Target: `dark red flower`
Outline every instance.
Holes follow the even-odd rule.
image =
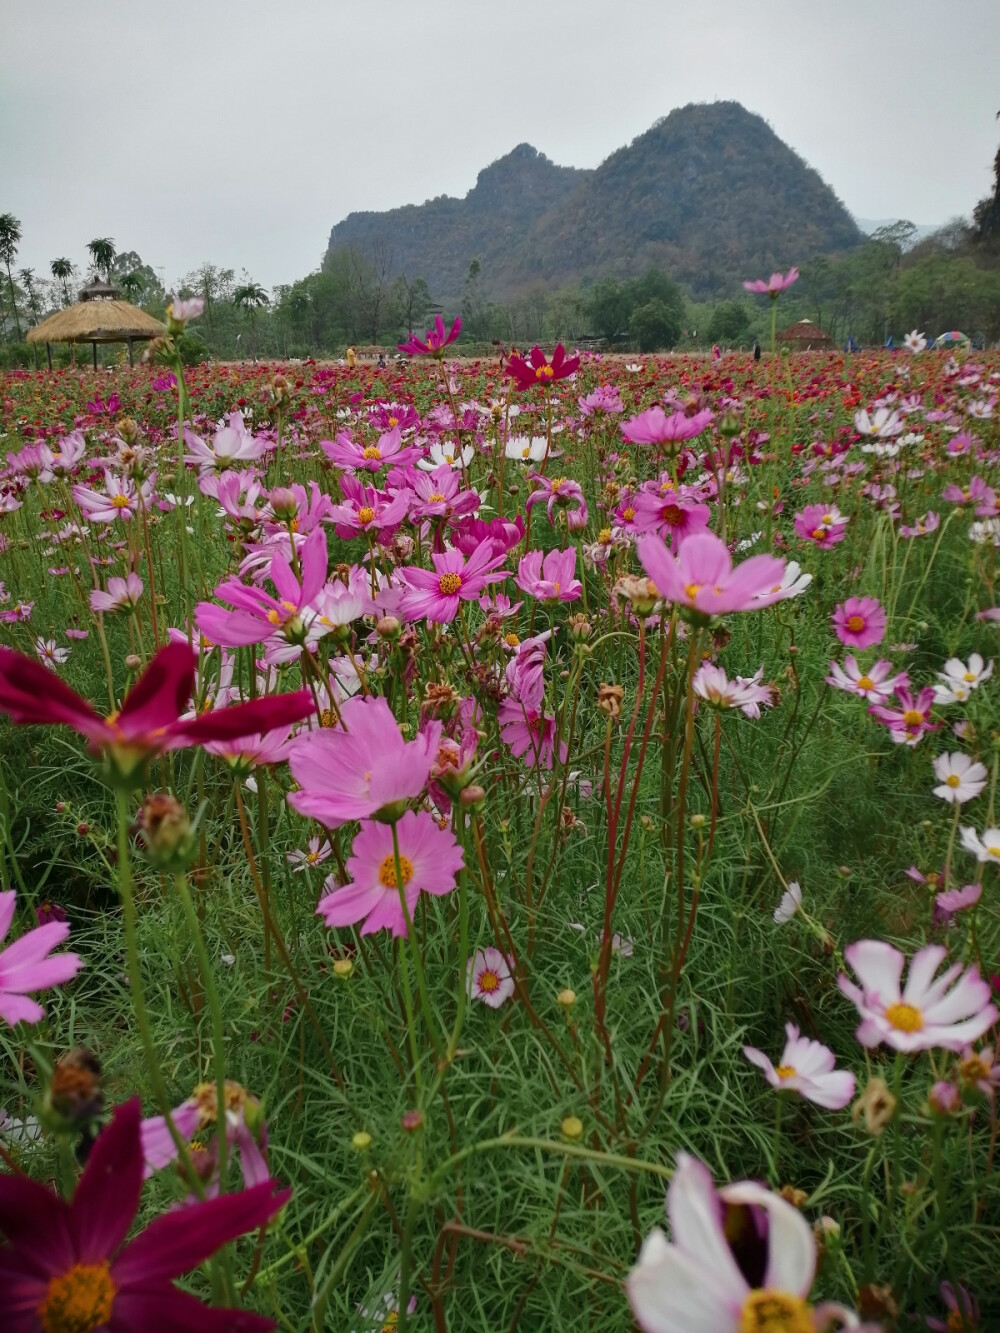
[[[425,333],[426,341],[421,341],[412,334],[406,343],[397,344],[399,351],[411,354],[420,354],[440,357],[444,348],[456,340],[461,330],[462,324],[461,318],[456,318],[447,334],[442,316],[438,314],[435,319],[435,327]]]
[[[557,381],[568,378],[579,368],[580,357],[567,358],[564,346],[560,343],[554,350],[551,362],[548,361],[538,345],[533,347],[527,361],[517,355],[512,355],[507,364],[507,374],[516,381],[516,388],[523,390],[530,389],[539,385],[548,386]]]
[[[210,1308],[173,1285],[175,1279],[203,1262],[226,1243],[265,1224],[289,1200],[291,1190],[277,1192],[274,1180],[245,1191],[193,1204],[158,1217],[130,1242],[124,1243],[139,1206],[144,1168],[140,1131],[141,1112],[138,1097],[116,1109],[111,1125],[99,1136],[71,1202],[24,1176],[0,1176],[0,1232],[8,1243],[0,1245],[0,1305],[5,1333],[178,1333],[265,1333],[275,1327],[272,1320],[239,1310]]]
[[[41,664],[8,648],[0,647],[0,708],[17,724],[66,724],[89,739],[91,752],[107,754],[117,775],[126,780],[152,755],[212,740],[228,740],[296,723],[316,711],[311,693],[304,690],[214,709],[195,718],[181,718],[192,696],[197,657],[185,643],[172,643],[158,651],[126,697],[121,710],[107,717],[100,716],[90,704]]]

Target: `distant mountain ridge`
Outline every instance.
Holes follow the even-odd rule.
[[[559,166],[525,143],[482,170],[464,200],[446,196],[384,212],[354,212],[331,229],[330,250],[349,245],[366,252],[379,245],[392,259],[393,270],[426,277],[435,300],[455,300],[461,295],[471,261],[479,259],[482,286],[493,298],[508,299],[538,285],[548,288],[610,274],[624,279],[654,265],[664,268],[699,296],[731,290],[737,280],[859,244],[863,233],[829,186],[757,116],[733,101],[678,108],[592,170]]]

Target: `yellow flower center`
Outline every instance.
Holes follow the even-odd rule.
[[[551,490],[553,494],[557,493],[563,485],[567,479],[563,477],[552,479],[551,484]]]
[[[399,419],[393,415],[388,418],[388,423],[391,429],[395,427],[399,424]]]
[[[311,865],[316,863],[319,859],[320,853],[317,851],[311,851],[307,853],[305,860],[307,863]]]
[[[479,989],[484,992],[491,993],[497,989],[500,983],[498,975],[493,970],[486,970],[481,975],[478,981]]]
[[[276,626],[282,624],[297,613],[297,608],[295,604],[287,600],[282,600],[281,605],[285,614],[283,614],[276,609],[270,610],[267,614],[267,618],[270,623]]]
[[[110,1321],[116,1293],[107,1260],[95,1265],[77,1264],[64,1273],[52,1278],[49,1283],[44,1301],[37,1311],[38,1318],[44,1333],[89,1333]]]
[[[781,1065],[775,1068],[775,1072],[780,1079],[784,1080],[796,1076],[797,1072],[794,1067],[787,1065]]]
[[[904,710],[903,716],[903,720],[907,727],[919,726],[924,721],[924,715],[920,710],[912,709]]]
[[[606,527],[600,530],[598,536],[598,544],[603,545],[608,545],[611,543],[612,537],[611,529]]]
[[[694,600],[700,590],[702,585],[695,583],[690,583],[684,587],[685,594],[690,600]]]
[[[813,1333],[815,1327],[811,1311],[806,1301],[799,1297],[786,1292],[758,1289],[750,1292],[742,1308],[740,1319],[740,1333]]]
[[[511,648],[516,648],[520,643],[519,636],[513,632],[508,632],[504,637],[504,641],[507,646]]]
[[[439,578],[439,589],[441,593],[447,596],[451,596],[457,594],[461,588],[462,584],[462,579],[460,575],[456,573],[446,573]]]
[[[623,518],[630,523],[635,517],[635,512],[634,508],[630,506],[623,510]]]
[[[900,1002],[889,1006],[885,1011],[885,1016],[890,1025],[900,1031],[909,1033],[921,1031],[925,1024],[920,1010],[914,1006],[904,1002]]]
[[[383,859],[379,872],[379,881],[386,888],[398,888],[394,856],[390,854]],[[399,859],[400,869],[404,888],[409,882],[413,874],[413,865],[409,859],[401,855]]]
[[[394,1333],[398,1326],[398,1310],[392,1310],[387,1317],[381,1326],[380,1333]]]
[[[522,458],[528,459],[531,453],[530,446],[522,448]]]
[[[988,845],[986,848],[988,854],[993,857],[1000,858],[1000,846],[992,845]]]
[[[975,682],[976,678],[976,674],[972,672],[966,671],[963,675],[963,680],[969,683]]]
[[[837,521],[832,514],[824,514],[821,520],[822,524],[828,526],[832,525]]]
[[[370,524],[373,520],[375,516],[374,511],[370,506],[364,506],[359,509],[357,516],[360,523],[364,525]]]
[[[554,375],[553,369],[549,364],[536,368],[536,379],[540,381],[544,379],[552,379]]]
[[[863,617],[859,615],[852,615],[846,620],[846,625],[849,630],[854,633],[860,633],[865,627],[865,621]]]
[[[444,502],[446,498],[442,493],[433,493],[428,498],[428,502],[438,502],[436,503]]]
[[[817,540],[822,540],[826,534],[826,528],[822,527],[817,527],[812,531],[811,536]],[[860,618],[852,618],[856,620]]]
[[[363,458],[366,460],[374,460],[381,461],[382,456],[380,450],[374,446],[367,446],[363,452]]]
[[[871,690],[875,687],[874,681],[866,675],[864,675],[858,679],[857,684],[858,688],[866,691]]]
[[[972,1054],[961,1061],[959,1067],[962,1079],[969,1083],[975,1083],[981,1080],[988,1079],[991,1071],[990,1067],[980,1055]]]
[[[945,779],[945,785],[951,788],[956,788],[960,786],[961,780],[959,776],[955,774],[949,774]]]
[[[118,494],[111,498],[111,502],[112,506],[117,509],[124,509],[128,507],[130,503],[129,498],[123,494]]]

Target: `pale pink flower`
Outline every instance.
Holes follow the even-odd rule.
[[[64,921],[53,921],[27,931],[18,939],[0,951],[0,1019],[12,1026],[18,1022],[37,1023],[44,1015],[44,1007],[29,997],[29,992],[35,992],[65,983],[75,976],[83,964],[77,955],[70,953],[50,956],[52,950],[66,940],[70,932],[70,925]],[[0,942],[7,936],[13,920],[16,902],[15,890],[0,891]]]
[[[934,760],[934,770],[940,784],[933,789],[935,795],[950,803],[962,804],[980,795],[988,780],[988,769],[981,763],[973,760],[963,752],[938,755]]]
[[[834,687],[856,695],[874,704],[884,704],[898,688],[908,688],[910,676],[904,671],[891,676],[892,663],[887,660],[880,659],[863,670],[854,656],[847,656],[842,666],[834,661],[830,661],[830,674],[825,678],[827,683]]]
[[[143,581],[133,571],[125,577],[110,577],[107,582],[107,591],[93,590],[89,595],[90,608],[95,612],[105,613],[125,609],[133,612],[140,600],[144,589]]]
[[[467,964],[467,992],[471,999],[479,1001],[496,1010],[514,994],[515,988],[509,961],[497,948],[488,947],[477,951]]]
[[[715,534],[705,530],[693,534],[682,542],[676,555],[670,553],[661,539],[653,534],[643,534],[636,541],[640,561],[663,599],[684,606],[705,616],[760,608],[779,598],[772,588],[782,583],[785,562],[768,555],[753,556],[734,568],[726,545]]]
[[[855,1077],[851,1072],[835,1070],[835,1057],[831,1050],[819,1042],[800,1036],[799,1027],[789,1022],[786,1026],[786,1042],[778,1067],[774,1066],[768,1056],[757,1048],[743,1046],[743,1054],[752,1063],[763,1070],[768,1083],[777,1090],[796,1092],[806,1099],[826,1109],[841,1110],[852,1100],[855,1089]]]
[[[799,271],[793,265],[784,276],[781,272],[773,272],[768,280],[744,280],[743,285],[747,291],[758,294],[767,294],[772,299],[776,299],[782,291],[794,284],[799,279]]]

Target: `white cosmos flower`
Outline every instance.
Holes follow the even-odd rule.
[[[962,804],[979,795],[987,783],[988,771],[982,763],[973,760],[963,752],[937,755],[934,761],[934,770],[940,784],[933,789],[935,795],[949,803]]]
[[[927,348],[928,344],[928,340],[924,334],[915,329],[903,337],[903,341],[906,348],[913,354],[918,354]]]
[[[546,436],[530,436],[516,435],[510,436],[505,447],[505,456],[509,459],[525,462],[538,463],[546,457],[548,441]]]
[[[1000,829],[993,827],[986,828],[980,838],[975,829],[962,826],[961,831],[961,843],[965,849],[976,857],[980,863],[991,862],[1000,864]]]
[[[433,471],[436,467],[446,464],[452,468],[467,467],[471,463],[475,455],[475,449],[470,445],[465,446],[459,456],[456,444],[452,441],[445,442],[435,441],[429,445],[429,457],[417,460],[417,466],[426,471]]]
[[[773,915],[776,924],[785,924],[792,918],[801,907],[802,901],[802,891],[798,882],[791,881]]]
[[[786,1026],[786,1043],[777,1068],[764,1052],[754,1047],[743,1046],[743,1054],[748,1060],[762,1070],[769,1084],[777,1090],[797,1093],[806,1099],[826,1109],[842,1110],[854,1096],[855,1078],[851,1072],[835,1070],[835,1058],[833,1052],[823,1044],[800,1035],[799,1027],[789,1022]]]

